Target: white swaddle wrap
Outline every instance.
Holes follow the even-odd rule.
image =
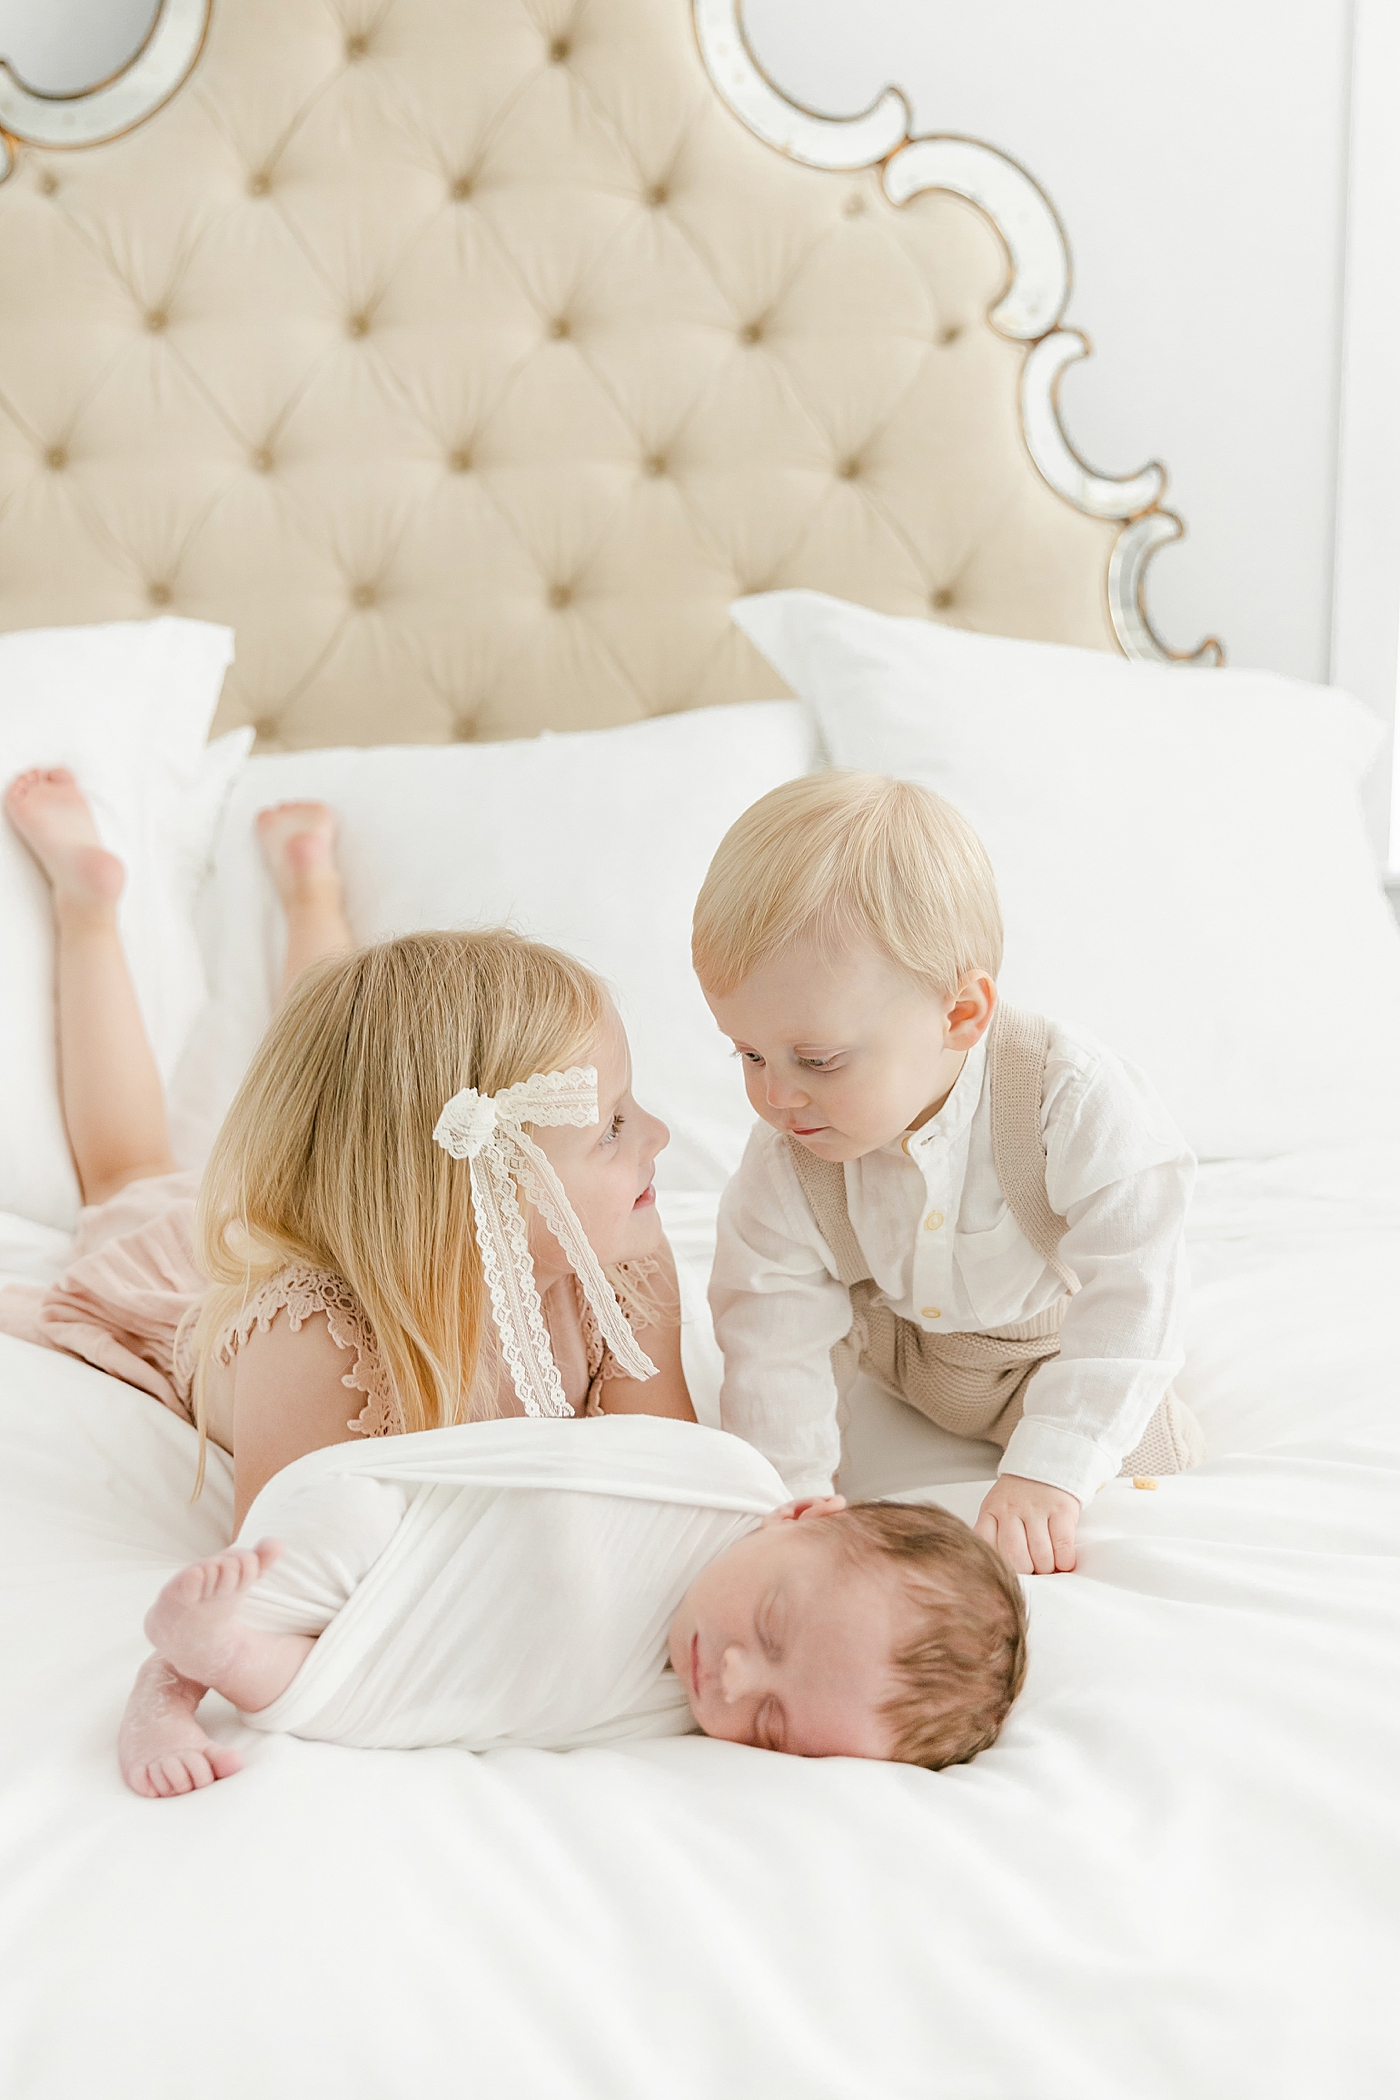
[[[663,1418],[623,1415],[579,1420],[504,1420],[334,1446],[304,1456],[267,1484],[248,1512],[238,1542],[279,1537],[289,1550],[249,1595],[247,1616],[261,1626],[320,1635],[292,1685],[272,1706],[245,1718],[258,1728],[365,1747],[566,1748],[689,1731],[694,1726],[683,1688],[667,1667],[667,1629],[682,1596],[700,1571],[788,1498],[779,1475],[753,1447],[723,1432]]]

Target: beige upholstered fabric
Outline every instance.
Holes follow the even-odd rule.
[[[742,591],[801,584],[987,631],[1113,647],[1104,579],[1117,524],[1080,515],[1038,476],[1020,435],[1016,389],[1027,346],[1000,338],[984,320],[1007,276],[1000,241],[974,207],[943,194],[890,206],[874,172],[845,176],[791,163],[751,136],[720,102],[700,65],[686,0],[216,0],[209,42],[188,83],[149,123],[112,144],[69,154],[25,150],[0,199],[0,628],[131,618],[158,607],[233,624],[238,647],[220,724],[255,721],[265,746],[490,737],[631,720],[661,711],[772,694],[775,680],[726,620],[725,604]]]

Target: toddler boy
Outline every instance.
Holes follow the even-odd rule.
[[[725,1362],[721,1420],[765,1453],[796,1497],[828,1493],[840,1458],[839,1404],[858,1367],[947,1430],[996,1442],[1004,1454],[976,1527],[1022,1573],[1073,1569],[1079,1510],[1100,1485],[1121,1472],[1158,1475],[1185,1470],[1204,1454],[1198,1424],[1170,1389],[1182,1361],[1183,1226],[1195,1162],[1147,1080],[1131,1066],[1075,1032],[997,1004],[1003,934],[993,872],[979,838],[957,810],[917,784],[835,770],[792,782],[761,799],[728,832],[696,903],[692,959],[713,1014],[740,1054],[758,1125],[722,1202],[710,1301]]]

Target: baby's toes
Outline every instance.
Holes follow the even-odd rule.
[[[235,1749],[211,1742],[204,1753],[214,1781],[222,1780],[235,1775],[243,1769],[243,1761],[240,1753]]]
[[[180,1795],[193,1791],[199,1783],[190,1769],[191,1760],[198,1757],[198,1753],[184,1752],[168,1755],[160,1760],[159,1769],[161,1777],[165,1783],[164,1791],[170,1795]]]
[[[234,1549],[219,1556],[211,1564],[213,1575],[207,1595],[223,1594],[240,1589],[248,1578],[248,1563],[255,1558],[244,1551]]]
[[[129,1789],[144,1798],[158,1798],[158,1790],[152,1778],[149,1766],[143,1761],[123,1767],[123,1778]]]

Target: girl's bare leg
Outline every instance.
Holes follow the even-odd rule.
[[[57,943],[57,994],[60,1082],[66,1127],[85,1204],[101,1203],[132,1181],[173,1171],[161,1081],[121,946],[116,913],[125,873],[119,860],[101,847],[89,807],[71,772],[61,767],[29,771],[12,782],[4,797],[6,813],[52,885]]]
[[[256,821],[259,843],[287,917],[288,943],[281,988],[283,994],[308,963],[350,951],[355,944],[345,915],[343,889],[334,856],[335,814],[321,802],[288,802],[260,812]]]

